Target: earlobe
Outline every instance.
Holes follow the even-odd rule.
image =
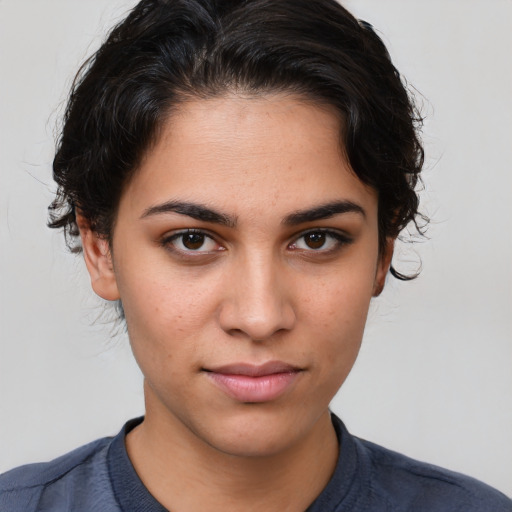
[[[93,289],[96,294],[106,300],[113,301],[120,299],[115,273],[113,266],[110,247],[108,241],[104,237],[100,237],[96,232],[91,229],[89,221],[77,213],[76,220],[80,233],[85,263],[91,279],[91,284]]]
[[[394,249],[395,238],[386,238],[386,245],[381,255],[380,254],[379,262],[377,268],[374,285],[373,296],[376,297],[380,295],[383,290],[385,283],[386,277],[390,267]]]

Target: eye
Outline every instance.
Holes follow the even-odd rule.
[[[189,230],[179,232],[165,238],[162,242],[163,245],[177,251],[184,253],[209,253],[217,251],[224,250],[224,248],[216,242],[213,238],[203,231],[189,229]]]
[[[313,231],[309,231],[303,234],[293,242],[290,244],[289,248],[295,250],[322,252],[327,252],[335,250],[338,248],[351,242],[351,239],[347,236],[339,232],[327,230],[315,230]]]

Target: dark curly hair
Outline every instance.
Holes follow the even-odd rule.
[[[84,63],[74,81],[53,166],[58,192],[50,207],[49,227],[64,229],[68,246],[75,251],[80,251],[75,213],[77,207],[96,233],[110,240],[119,201],[125,184],[157,137],[161,126],[175,107],[190,98],[209,98],[236,91],[252,94],[272,92],[292,92],[333,107],[342,117],[340,140],[353,170],[362,182],[374,188],[378,194],[379,243],[382,250],[386,237],[396,237],[411,221],[418,228],[418,197],[415,191],[425,156],[418,135],[422,120],[399,73],[393,65],[385,46],[370,24],[356,19],[335,0],[142,0],[110,34],[98,51]],[[401,279],[416,277],[404,275],[391,268],[392,275]]]

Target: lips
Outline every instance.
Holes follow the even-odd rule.
[[[259,403],[272,401],[278,398],[291,388],[303,370],[277,360],[260,365],[254,365],[242,363],[231,364],[204,370],[207,377],[222,391],[230,397],[240,402],[249,403]]]

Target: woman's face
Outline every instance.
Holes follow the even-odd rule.
[[[106,299],[122,299],[132,349],[145,377],[148,423],[172,425],[196,440],[233,455],[275,454],[306,436],[327,412],[328,405],[352,368],[359,349],[371,297],[380,290],[387,271],[391,249],[379,256],[377,218],[377,195],[353,174],[339,147],[339,121],[334,113],[291,96],[277,95],[249,98],[235,96],[187,102],[171,118],[122,195],[113,234],[113,271],[105,263],[92,281],[96,291]]]

